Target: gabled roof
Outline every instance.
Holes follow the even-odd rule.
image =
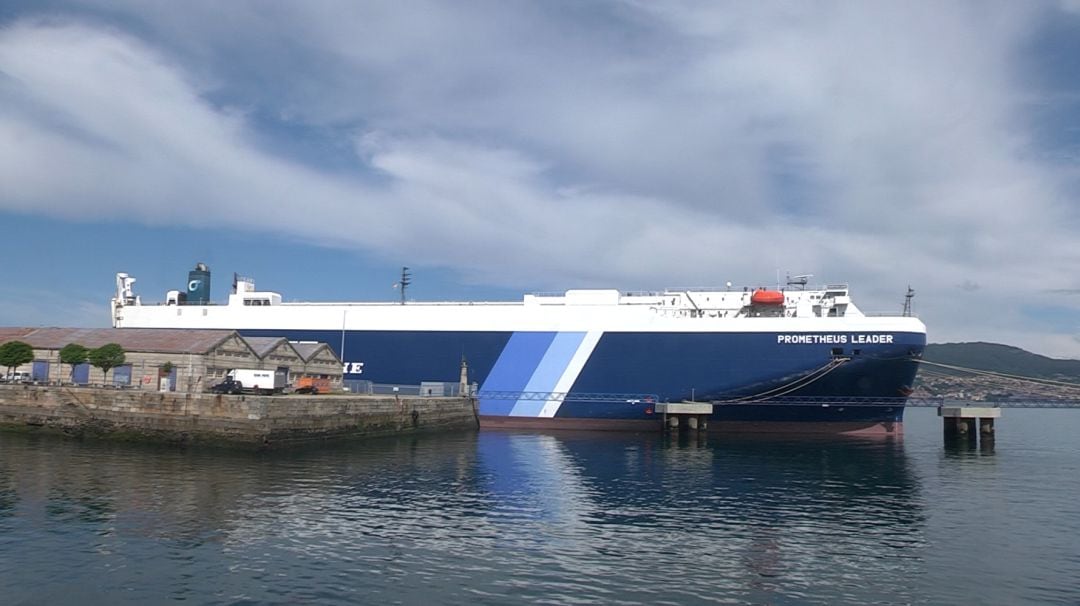
[[[290,343],[305,362],[311,361],[318,353],[324,349],[328,351],[336,360],[340,361],[337,355],[329,345],[321,342],[299,341],[291,341]]]
[[[262,359],[284,343],[306,362],[325,349],[337,360],[337,354],[326,343],[289,341],[284,337],[243,337],[235,330],[203,329],[126,328],[61,328],[0,327],[0,343],[16,340],[27,342],[32,348],[57,350],[71,343],[77,343],[92,349],[110,343],[116,343],[129,352],[193,354],[201,355],[210,353],[228,339],[237,338],[258,358]]]
[[[236,331],[209,329],[106,328],[0,328],[0,342],[15,340],[23,341],[37,349],[59,349],[70,343],[77,343],[92,349],[110,343],[118,343],[125,351],[138,352],[207,354],[229,338],[240,336]]]
[[[263,358],[283,343],[289,343],[285,337],[242,337],[248,344],[259,358]]]

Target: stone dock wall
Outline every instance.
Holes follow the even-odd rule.
[[[239,396],[93,388],[22,385],[0,385],[0,429],[31,431],[53,431],[75,436],[97,436],[136,440],[182,443],[215,443],[262,447],[322,440],[445,430],[475,430],[477,423],[475,400],[468,398],[449,398],[340,395],[314,395]]]

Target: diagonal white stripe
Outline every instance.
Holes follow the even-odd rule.
[[[604,331],[588,331],[571,360],[552,391],[556,393],[562,393],[568,391],[577,379],[581,371],[591,355]],[[562,398],[546,401],[538,417],[550,418],[554,416],[563,402]]]

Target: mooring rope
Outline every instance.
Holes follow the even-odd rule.
[[[975,369],[929,361],[924,359],[918,359],[917,361],[922,364],[945,368],[956,371],[997,378],[1018,380],[1043,385],[1052,385],[1080,389],[1080,384],[1026,376]],[[932,372],[934,370],[926,369]]]
[[[831,360],[825,365],[791,382],[757,394],[728,400],[725,402],[741,402],[754,401],[774,397],[780,397],[811,384],[828,374],[846,362],[851,358],[838,357]],[[773,392],[782,392],[777,394]]]

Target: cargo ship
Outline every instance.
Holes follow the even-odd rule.
[[[235,276],[227,303],[210,302],[210,270],[201,264],[189,273],[187,289],[168,291],[163,302],[146,304],[133,292],[134,277],[119,272],[111,306],[113,327],[234,329],[247,336],[283,336],[292,340],[325,342],[334,347],[344,364],[344,378],[381,384],[418,385],[427,382],[459,382],[465,365],[483,426],[583,429],[643,429],[660,425],[657,403],[690,401],[713,404],[709,430],[779,431],[875,434],[898,433],[926,339],[926,325],[908,313],[877,315],[863,313],[852,300],[847,285],[808,286],[805,278],[778,288],[671,289],[657,292],[624,292],[608,289],[571,290],[553,294],[525,294],[520,301],[415,302],[320,302],[284,302],[280,293],[256,289],[254,280]]]

